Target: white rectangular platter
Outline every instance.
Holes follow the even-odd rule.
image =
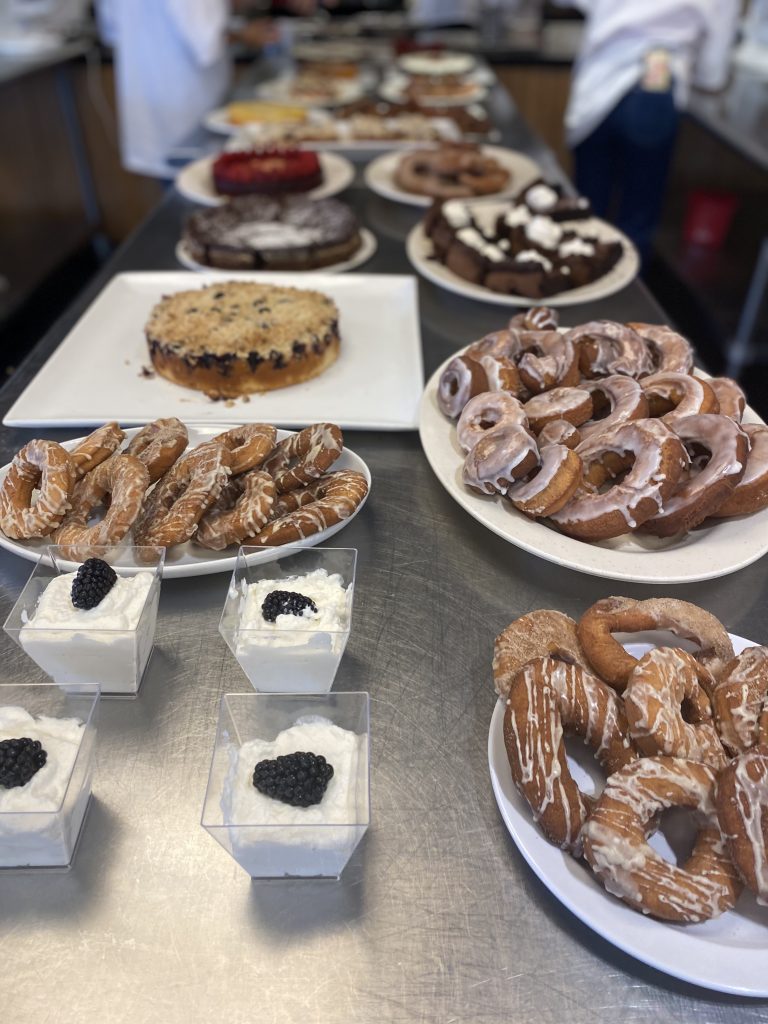
[[[318,421],[331,421],[346,429],[408,430],[417,427],[423,372],[416,280],[412,276],[221,272],[196,273],[176,271],[126,273],[113,277],[6,414],[5,426],[32,427],[95,426],[114,419],[124,426],[139,425],[160,417],[176,416],[185,422],[239,423],[265,421],[281,427],[299,427]],[[321,291],[335,300],[340,312],[341,349],[337,362],[315,379],[293,386],[229,401],[213,401],[201,392],[181,387],[157,375],[147,377],[142,370],[151,366],[144,331],[152,307],[166,294],[231,279],[247,279]]]

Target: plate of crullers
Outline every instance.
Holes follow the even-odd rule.
[[[513,622],[495,639],[493,677],[499,697],[491,722],[488,755],[494,793],[506,825],[524,858],[554,895],[588,926],[629,954],[677,978],[719,991],[754,997],[768,996],[765,968],[768,941],[768,648],[729,634],[716,617],[688,602],[663,598],[642,601],[610,596],[587,609],[578,622],[555,610],[532,611]]]
[[[426,386],[420,410],[420,435],[430,465],[453,498],[481,523],[510,542],[554,563],[608,578],[663,584],[688,582],[725,575],[750,564],[768,551],[768,427],[747,407],[742,389],[729,378],[710,378],[694,369],[691,343],[666,325],[596,321],[560,330],[557,312],[538,306],[468,346],[438,368]]]
[[[57,545],[62,556],[78,561],[89,557],[89,550],[133,545],[166,547],[165,577],[181,577],[233,570],[240,544],[264,548],[262,559],[257,552],[251,561],[270,561],[272,548],[285,544],[311,546],[326,541],[358,513],[367,497],[372,480],[367,465],[345,446],[340,428],[332,423],[316,423],[296,432],[278,430],[270,424],[252,423],[238,427],[190,426],[171,416],[125,431],[112,421],[85,437],[62,443],[39,439],[28,442],[0,472],[0,546],[32,561],[46,554],[47,545]]]

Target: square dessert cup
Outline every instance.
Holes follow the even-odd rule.
[[[219,630],[256,692],[309,693],[327,693],[331,688],[350,634],[357,554],[357,548],[304,547],[280,547],[273,561],[248,564],[256,553],[263,556],[264,548],[240,547],[219,626]],[[312,627],[308,620],[305,629],[300,618],[290,624],[296,628],[279,629],[267,623],[244,624],[243,617],[249,587],[267,580],[271,589],[285,590],[285,578],[302,576],[323,569],[331,576],[338,574],[346,591],[346,607],[338,622],[330,626]]]
[[[4,625],[5,632],[62,688],[99,687],[102,696],[136,697],[153,648],[165,551],[165,547],[129,546],[106,548],[89,546],[80,552],[71,547],[49,546],[37,564]],[[80,563],[91,557],[98,557],[112,565],[119,577],[132,577],[144,572],[150,576],[138,619],[131,628],[114,628],[98,623],[76,628],[55,626],[35,627],[34,621],[36,610],[43,594],[54,578],[77,571]]]
[[[38,738],[47,754],[46,763],[23,787],[0,788],[0,872],[35,871],[67,871],[72,865],[90,801],[99,696],[98,688],[81,687],[75,692],[65,692],[55,684],[50,682],[35,684],[0,684],[0,739]]]
[[[338,879],[368,827],[370,819],[369,726],[369,695],[364,692],[343,692],[321,695],[285,694],[227,694],[222,697],[218,725],[201,824],[253,879],[318,878]],[[323,755],[335,770],[321,803],[310,807],[294,807],[258,793],[251,781],[256,762],[298,750]]]

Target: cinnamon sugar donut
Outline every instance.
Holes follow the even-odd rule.
[[[540,453],[548,445],[557,445],[561,444],[571,449],[576,449],[582,440],[580,431],[568,421],[561,419],[548,422],[541,430],[537,437]]]
[[[744,474],[748,455],[749,441],[745,432],[733,421],[725,416],[710,414],[699,414],[676,419],[671,425],[675,433],[685,445],[689,454],[695,459],[702,448],[709,456],[702,469],[695,465],[685,470],[673,494],[666,496],[661,510],[642,525],[643,531],[658,536],[667,537],[693,529],[719,508],[732,492]]]
[[[252,538],[253,545],[273,546],[296,542],[332,526],[350,517],[368,494],[368,485],[364,476],[357,471],[342,470],[333,472],[305,487],[278,495],[273,511],[274,519]]]
[[[0,527],[7,536],[14,539],[28,539],[47,536],[59,526],[70,506],[69,499],[75,480],[75,468],[69,453],[56,442],[44,440],[32,440],[13,457],[0,491]],[[33,505],[33,493],[40,491]]]
[[[577,427],[592,418],[593,412],[593,403],[591,395],[580,387],[557,387],[543,393],[535,395],[523,404],[523,408],[533,433],[538,434],[551,421],[564,420]]]
[[[194,540],[204,547],[214,550],[221,550],[231,545],[240,544],[259,532],[269,521],[276,495],[275,482],[269,474],[258,470],[253,470],[230,481],[216,502],[200,519]]]
[[[524,390],[517,367],[507,358],[490,355],[480,355],[475,359],[464,354],[453,358],[441,375],[437,397],[438,405],[443,413],[451,418],[458,417],[466,404],[471,398],[488,391],[506,391],[516,396],[522,394]]]
[[[718,819],[730,855],[742,880],[756,896],[758,903],[768,906],[768,746],[762,745],[743,753],[728,765],[718,778],[716,796]]]
[[[741,428],[747,435],[750,445],[744,473],[729,496],[710,515],[715,519],[745,515],[749,515],[768,507],[768,427],[763,424],[742,424]]]
[[[561,661],[588,667],[588,663],[577,634],[575,621],[568,616],[556,610],[537,610],[517,618],[496,637],[494,645],[493,670],[495,689],[500,696],[507,698],[512,681],[519,671],[531,660],[552,656]]]
[[[715,773],[708,766],[680,758],[656,757],[639,759],[611,775],[582,833],[585,858],[608,891],[635,909],[664,920],[686,923],[708,920],[732,908],[741,892],[741,885],[735,869],[726,852],[717,822],[715,803]],[[704,818],[690,856],[680,867],[670,863],[648,844],[648,838],[656,829],[661,812],[671,807],[682,807],[696,810]]]
[[[626,325],[640,335],[647,344],[651,352],[656,369],[663,372],[674,372],[688,374],[693,373],[693,350],[691,344],[681,335],[665,325],[653,325],[642,323],[633,322]]]
[[[649,411],[648,402],[642,387],[635,379],[627,376],[613,375],[599,380],[583,382],[579,389],[590,395],[597,418],[579,425],[582,439],[593,437],[603,433],[618,424],[647,418]]]
[[[639,751],[646,756],[663,755],[680,757],[707,764],[717,772],[726,764],[726,755],[714,724],[709,696],[714,688],[714,681],[708,670],[684,650],[672,648],[658,648],[650,651],[640,659],[630,675],[623,697],[631,737]]]
[[[713,708],[719,732],[725,746],[735,755],[761,743],[768,743],[768,646],[755,646],[745,650],[726,665],[716,686],[712,698]]]
[[[232,457],[231,471],[233,476],[239,475],[261,465],[274,448],[277,433],[274,426],[256,423],[233,428],[216,436],[213,440],[223,443],[230,449]]]
[[[728,633],[716,617],[689,602],[668,598],[654,598],[642,601],[621,597],[610,597],[597,601],[583,614],[577,626],[578,636],[591,666],[598,675],[617,689],[622,690],[638,662],[611,634],[618,633],[634,633],[656,630],[669,631],[682,638],[693,641],[699,648],[695,656],[717,679],[726,664],[733,659],[733,648]]]
[[[501,426],[527,429],[528,421],[522,404],[511,395],[504,392],[487,392],[479,395],[469,401],[463,409],[457,424],[457,440],[463,450],[468,453],[485,435],[488,431]]]
[[[134,537],[137,544],[169,546],[189,540],[195,532],[202,516],[219,497],[230,476],[231,452],[223,443],[210,441],[197,447],[176,462],[150,493],[142,513],[134,528]]]
[[[516,508],[527,515],[536,518],[548,516],[560,510],[571,500],[582,480],[582,462],[577,453],[562,445],[549,445],[541,451],[541,463],[526,479],[517,481],[508,488],[506,494]]]
[[[611,376],[619,374],[637,378],[653,372],[654,366],[648,347],[642,337],[629,326],[611,321],[602,320],[590,322],[568,331],[565,336],[578,348],[580,373],[589,378]]]
[[[147,466],[150,476],[150,482],[154,483],[162,477],[185,451],[188,441],[188,432],[186,426],[176,417],[158,419],[148,424],[137,433],[125,449],[125,453],[136,457]]]
[[[509,322],[510,329],[533,330],[537,331],[548,330],[556,330],[559,325],[559,315],[556,309],[545,306],[536,306],[512,316]]]
[[[740,386],[733,379],[722,377],[708,378],[708,383],[718,399],[721,414],[728,417],[737,423],[741,422],[746,406],[746,397]]]
[[[69,453],[74,464],[76,480],[80,480],[88,473],[111,456],[119,447],[125,437],[125,433],[119,426],[115,420],[98,428],[89,435],[75,448]]]
[[[642,379],[641,384],[649,405],[649,416],[661,418],[674,427],[674,420],[687,415],[703,413],[719,413],[719,403],[713,390],[705,380],[682,373],[666,371],[656,373]]]
[[[609,774],[632,762],[636,757],[628,737],[626,720],[621,702],[612,690],[582,667],[548,657],[529,662],[512,680],[504,714],[503,734],[513,780],[549,841],[564,849],[579,852],[581,830],[595,801],[578,788],[569,770],[563,733],[579,735],[593,751],[604,770]]]
[[[150,475],[146,466],[135,456],[119,453],[100,463],[75,485],[71,499],[71,509],[54,535],[54,542],[65,549],[65,556],[81,561],[88,557],[89,548],[109,547],[122,540],[139,517],[147,489],[150,485]],[[107,495],[112,498],[102,520],[92,525],[88,525],[94,509],[103,504]]]
[[[283,493],[309,484],[321,477],[337,459],[343,450],[343,436],[339,427],[330,423],[318,423],[305,428],[299,432],[292,434],[280,441],[262,467],[267,472],[275,479],[278,493]]]
[[[539,453],[535,438],[523,427],[516,424],[501,423],[485,431],[483,435],[467,454],[463,465],[462,478],[465,485],[485,494],[505,494],[514,481],[523,479],[539,465]]]
[[[623,423],[582,442],[575,450],[584,464],[584,484],[569,503],[551,517],[563,532],[582,540],[600,540],[619,536],[640,525],[656,513],[675,488],[686,461],[685,451],[679,439],[660,421],[648,420]],[[623,473],[627,474],[601,494],[600,489]]]

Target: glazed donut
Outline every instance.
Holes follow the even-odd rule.
[[[550,422],[564,420],[576,427],[584,423],[593,416],[593,402],[590,394],[579,387],[557,387],[543,393],[535,395],[522,405],[533,433],[538,434]]]
[[[710,515],[714,518],[722,518],[752,514],[768,506],[768,427],[762,424],[742,424],[741,429],[747,434],[750,444],[744,474],[731,493]]]
[[[541,453],[547,445],[564,445],[571,449],[576,449],[582,440],[580,431],[568,421],[560,419],[547,423],[541,430],[536,439]]]
[[[719,824],[730,855],[742,880],[757,897],[758,903],[768,906],[768,746],[762,745],[743,753],[728,765],[717,779],[716,800]]]
[[[231,481],[224,489],[218,500],[201,518],[194,539],[204,547],[214,550],[221,550],[231,545],[240,544],[263,529],[269,520],[276,495],[275,482],[269,474],[255,469]]]
[[[593,800],[579,789],[569,770],[563,733],[579,735],[592,750],[604,770],[609,774],[632,762],[636,756],[628,738],[627,723],[620,700],[612,690],[582,667],[548,657],[528,662],[512,680],[507,699],[503,725],[503,735],[513,780],[549,841],[579,854],[581,830],[593,805]]]
[[[75,480],[75,468],[69,453],[56,442],[44,440],[32,440],[14,456],[0,489],[0,527],[7,536],[14,539],[28,539],[47,536],[59,526],[70,506],[69,499]],[[39,493],[33,505],[33,493],[37,489]]]
[[[726,665],[713,693],[712,704],[719,732],[723,742],[734,756],[760,743],[768,743],[768,647],[756,646],[745,650]]]
[[[74,488],[71,499],[71,509],[54,535],[54,542],[65,549],[65,556],[81,561],[90,556],[87,549],[112,546],[122,540],[139,517],[147,489],[150,485],[150,475],[146,466],[135,456],[120,453],[113,455],[88,473]],[[111,499],[103,519],[94,525],[88,525],[94,509],[103,504],[107,494]]]
[[[463,465],[462,480],[466,486],[485,494],[505,494],[514,481],[523,479],[539,465],[539,452],[535,439],[522,425],[501,423],[485,431],[483,435],[467,454]]]
[[[649,405],[649,416],[660,418],[674,427],[674,421],[683,416],[702,413],[719,413],[719,404],[715,393],[706,381],[683,373],[667,371],[656,373],[642,379],[641,384]]]
[[[186,426],[178,419],[171,417],[156,420],[148,424],[139,431],[126,447],[125,453],[136,457],[147,466],[150,476],[150,482],[154,483],[162,477],[185,451],[188,441],[188,432]]]
[[[321,477],[341,454],[343,447],[343,437],[340,428],[334,424],[326,423],[319,423],[307,427],[297,433],[292,434],[280,441],[262,467],[267,472],[274,477],[278,493],[283,493],[309,484]]]
[[[221,442],[230,449],[232,458],[231,473],[236,476],[260,466],[275,447],[276,431],[274,426],[263,424],[247,424],[230,430],[216,436],[213,440]]]
[[[463,450],[468,453],[485,435],[488,431],[500,426],[519,427],[527,430],[528,422],[522,404],[511,395],[504,392],[488,392],[478,395],[469,401],[462,411],[457,424],[457,440]]]
[[[441,376],[438,388],[437,402],[442,412],[451,418],[458,417],[466,404],[471,398],[488,391],[506,391],[519,396],[524,391],[517,368],[508,358],[489,355],[479,355],[476,360],[465,355],[460,355],[451,360]]]
[[[252,538],[253,545],[273,546],[296,542],[330,527],[350,517],[368,494],[368,483],[361,473],[347,470],[333,472],[305,487],[278,496],[273,511],[274,519]]]
[[[552,656],[560,661],[588,668],[588,663],[577,634],[575,621],[557,610],[536,610],[516,619],[496,637],[494,645],[493,670],[495,688],[499,695],[506,698],[513,679],[526,664],[534,659]]]
[[[581,443],[575,450],[582,460],[584,467],[584,483],[571,501],[551,517],[564,533],[582,540],[601,540],[622,535],[640,525],[656,513],[675,488],[687,459],[682,444],[667,426],[656,420],[640,420],[620,424]],[[602,494],[599,489],[625,471],[626,475]]]
[[[579,383],[580,377],[577,352],[572,342],[568,340],[567,336],[557,331],[533,331],[519,333],[518,338],[521,350],[517,363],[522,383],[534,394],[549,390],[557,386],[573,386]]]
[[[689,455],[695,458],[702,447],[710,455],[703,468],[686,469],[673,493],[665,498],[662,509],[642,525],[642,531],[661,537],[668,537],[694,528],[717,510],[732,493],[745,471],[749,447],[749,437],[734,421],[724,416],[712,414],[699,414],[675,419],[671,425],[675,433],[685,445]]]
[[[137,544],[170,546],[188,541],[196,531],[200,519],[219,497],[230,476],[231,452],[223,443],[210,441],[197,447],[176,462],[150,493],[143,511],[134,528],[134,539]]]
[[[630,736],[641,754],[648,756],[664,755],[684,758],[703,763],[718,771],[726,764],[726,755],[714,724],[709,696],[714,690],[714,680],[708,670],[684,650],[672,648],[655,648],[644,655],[632,671],[623,695]],[[687,718],[682,718],[684,706]]]
[[[527,479],[515,482],[507,490],[506,494],[516,508],[527,515],[536,518],[548,516],[564,507],[574,495],[582,480],[582,462],[578,454],[563,445],[548,445],[541,453],[541,464]],[[471,459],[477,448],[466,458]]]
[[[589,378],[612,376],[618,374],[637,378],[653,372],[654,368],[649,350],[643,338],[627,325],[604,320],[590,322],[568,331],[565,336],[576,346],[579,354],[579,366],[582,374]]]
[[[725,665],[734,658],[733,649],[728,633],[716,617],[689,602],[668,598],[655,598],[639,601],[621,597],[610,597],[597,601],[583,614],[577,626],[578,636],[592,669],[603,679],[619,690],[623,690],[638,661],[613,637],[612,633],[634,633],[652,630],[665,630],[697,644],[696,659],[708,668],[714,677],[718,678]]]
[[[499,192],[508,185],[510,174],[494,158],[486,155],[474,147],[470,148],[460,145],[447,145],[434,150],[419,150],[402,156],[394,172],[395,183],[405,191],[438,199],[465,198]]]
[[[75,469],[75,479],[79,480],[101,463],[108,459],[119,447],[125,437],[125,433],[116,422],[112,421],[98,428],[87,437],[74,449],[70,453]]]
[[[535,306],[526,311],[513,315],[509,322],[509,327],[513,329],[541,331],[556,330],[559,325],[559,315],[556,309],[545,306]]]
[[[691,374],[693,370],[693,350],[686,338],[665,325],[653,325],[642,323],[633,322],[626,325],[642,337],[650,350],[657,371]]]
[[[618,424],[648,418],[648,403],[642,387],[635,379],[627,376],[615,375],[591,382],[582,383],[579,388],[591,396],[596,418],[579,426],[582,439],[593,438]]]
[[[486,355],[508,358],[518,350],[517,331],[505,329],[487,334],[467,347],[463,355],[471,359],[477,360]]]
[[[725,852],[716,817],[715,798],[715,774],[708,766],[680,758],[655,757],[639,759],[611,775],[582,833],[585,858],[608,891],[636,909],[660,919],[684,923],[707,920],[733,908],[741,891],[741,885],[734,866]],[[661,813],[671,807],[692,808],[704,816],[704,822],[697,835],[690,857],[680,867],[670,863],[648,844],[648,838],[656,830]]]
[[[716,395],[720,408],[720,413],[740,424],[746,407],[746,397],[739,385],[733,379],[722,377],[709,378],[707,382]]]

